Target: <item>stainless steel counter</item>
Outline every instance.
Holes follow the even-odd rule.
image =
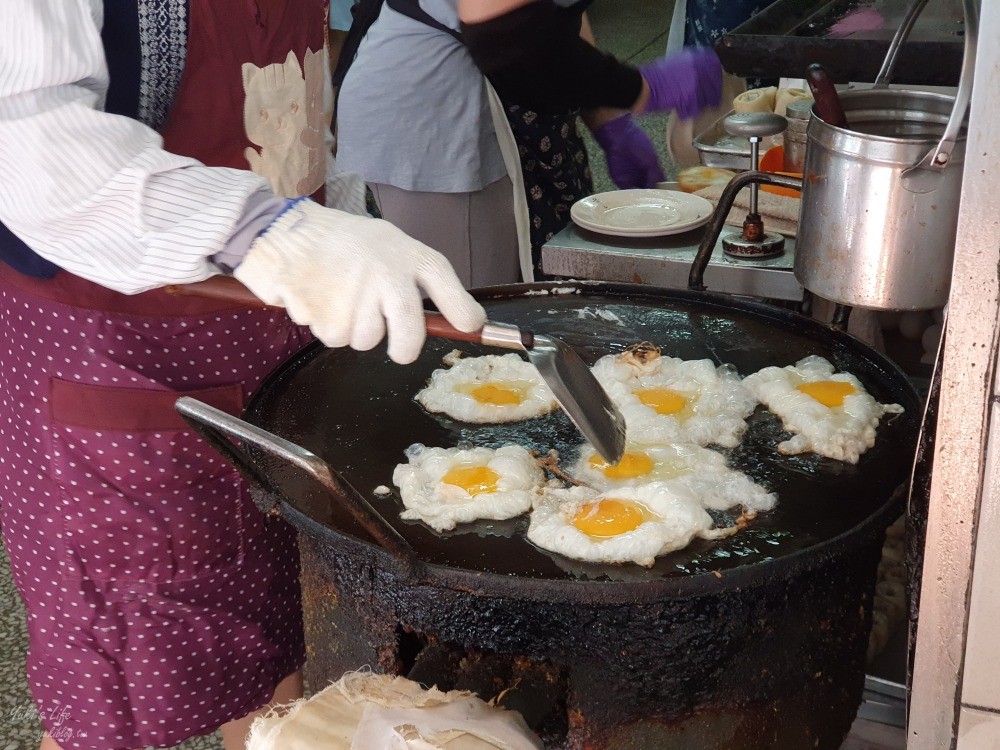
[[[632,283],[643,283],[669,288],[686,288],[690,269],[703,233],[702,229],[678,235],[648,239],[632,239],[602,235],[582,229],[572,223],[542,247],[542,267],[547,274],[573,278]],[[803,290],[792,274],[796,240],[786,237],[785,254],[775,259],[756,261],[734,260],[724,255],[720,241],[717,245],[705,275],[705,285],[712,291],[783,300],[801,300]],[[726,227],[724,234],[736,228]]]

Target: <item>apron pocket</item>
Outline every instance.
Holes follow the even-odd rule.
[[[240,413],[243,400],[242,386],[236,385],[182,393],[89,385],[56,379],[51,380],[50,454],[52,470],[60,488],[62,566],[64,577],[98,582],[166,584],[224,575],[242,563],[244,548],[244,516],[250,504],[238,473],[181,420],[174,409],[175,399],[185,394],[233,413]]]

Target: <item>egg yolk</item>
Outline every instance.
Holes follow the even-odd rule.
[[[843,381],[815,381],[800,384],[797,389],[828,407],[842,407],[846,396],[856,394],[857,390],[851,383]]]
[[[488,382],[481,385],[476,386],[469,391],[470,395],[479,403],[499,406],[520,404],[523,399],[521,393],[513,388],[491,382]]]
[[[600,455],[595,453],[589,460],[589,465],[609,479],[621,480],[635,478],[649,473],[653,470],[654,464],[652,460],[647,454],[639,452],[625,452],[618,464],[612,465],[606,462]]]
[[[662,415],[675,415],[682,411],[687,404],[687,399],[679,393],[667,388],[649,388],[637,390],[634,393],[642,403]]]
[[[591,537],[613,537],[629,532],[641,525],[646,518],[645,509],[639,504],[629,500],[607,498],[584,505],[572,518],[571,525]]]
[[[445,474],[441,481],[461,488],[473,496],[497,491],[500,475],[486,466],[460,466],[452,469]]]

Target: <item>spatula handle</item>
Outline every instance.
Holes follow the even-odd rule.
[[[481,343],[483,338],[483,329],[471,332],[463,332],[452,326],[442,314],[435,312],[425,311],[425,322],[428,335],[451,340]]]
[[[483,328],[473,332],[462,332],[450,324],[440,313],[425,311],[425,322],[428,335],[451,340],[463,341],[516,350],[529,349],[533,346],[534,336],[529,332],[519,330],[516,326],[497,323],[487,323]]]
[[[425,320],[428,335],[452,340],[484,344],[516,349],[531,346],[532,338],[530,333],[520,332],[515,328],[498,324],[488,324],[479,330],[471,332],[463,332],[451,325],[441,313],[425,311]],[[236,279],[230,277],[216,276],[201,282],[165,287],[168,293],[180,296],[193,296],[228,301],[254,307],[266,307],[267,305]]]
[[[848,124],[847,119],[841,104],[834,84],[823,67],[818,64],[813,64],[808,67],[806,79],[815,101],[815,110],[822,120],[835,127],[846,128]]]
[[[199,297],[227,301],[252,307],[268,307],[265,303],[235,278],[219,275],[203,281],[189,284],[170,285],[164,288],[166,292],[173,295]]]

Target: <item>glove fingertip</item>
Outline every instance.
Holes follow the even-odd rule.
[[[351,348],[360,351],[369,351],[377,346],[385,336],[385,329],[384,324],[380,326],[374,324],[361,327],[357,327],[352,335],[350,343]]]
[[[448,305],[447,319],[459,330],[467,333],[479,330],[487,323],[487,315],[484,308],[470,295],[466,295],[468,299],[453,307]]]
[[[408,365],[414,363],[419,356],[419,353],[402,352],[404,353],[394,352],[390,350],[389,353],[389,358],[398,365]]]
[[[400,364],[409,364],[416,360],[422,350],[426,337],[426,331],[423,313],[423,305],[417,286],[407,284],[395,287],[382,298],[381,307],[388,336],[387,353],[392,360]]]
[[[341,348],[349,344],[349,340],[344,336],[343,332],[337,331],[326,330],[316,327],[309,328],[312,333],[322,344],[328,348]]]
[[[398,364],[403,365],[411,364],[417,360],[420,355],[425,339],[422,335],[419,340],[409,336],[405,341],[401,341],[390,332],[387,352],[390,359]]]
[[[450,263],[444,257],[431,250],[418,271],[418,280],[421,286],[440,311],[453,326],[464,332],[472,332],[482,327],[486,321],[486,311],[463,287]]]

